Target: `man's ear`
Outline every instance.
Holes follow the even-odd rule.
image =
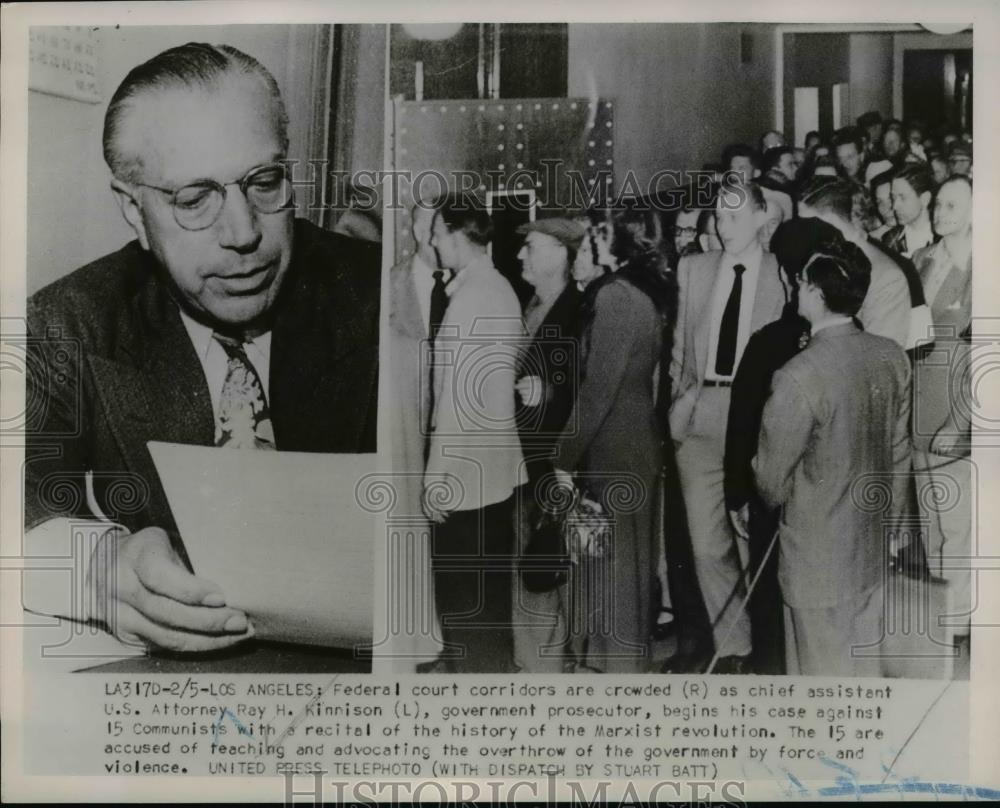
[[[135,198],[132,188],[126,183],[114,177],[111,182],[111,188],[114,193],[122,214],[126,221],[133,230],[143,249],[148,250],[150,249],[143,216],[141,208]]]
[[[932,195],[930,191],[925,191],[920,195],[921,201],[925,209],[930,209],[931,205]]]

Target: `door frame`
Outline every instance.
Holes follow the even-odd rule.
[[[774,32],[775,64],[774,71],[774,126],[777,131],[784,131],[784,34],[789,33],[894,33],[894,41],[893,112],[894,117],[900,117],[902,106],[902,50],[898,50],[897,40],[902,35],[908,35],[906,41],[919,42],[928,31],[916,23],[823,23],[817,24],[798,23],[776,25]],[[935,47],[952,47],[947,41],[956,38],[968,37],[968,44],[962,47],[971,47],[972,32],[954,35],[934,35]]]
[[[902,120],[903,100],[903,73],[905,52],[915,50],[952,50],[973,49],[973,63],[975,59],[975,51],[973,47],[973,31],[966,31],[955,34],[946,35],[927,32],[912,34],[896,34],[893,38],[893,116]]]

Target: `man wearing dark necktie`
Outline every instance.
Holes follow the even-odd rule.
[[[436,269],[432,274],[434,282],[431,293],[430,303],[429,339],[434,342],[446,311],[448,303],[448,296],[445,290],[451,273],[443,269]]]
[[[514,491],[527,480],[515,416],[515,375],[518,350],[524,336],[520,305],[508,281],[497,271],[486,251],[492,237],[492,221],[484,209],[464,198],[449,197],[435,213],[431,241],[441,265],[454,270],[455,276],[447,288],[449,303],[433,348],[433,408],[427,465],[424,474],[423,511],[432,523],[432,561],[435,595],[445,645],[438,669],[450,672],[506,672],[513,669],[513,638],[511,628],[511,573],[514,556]]]
[[[697,577],[712,626],[712,640],[705,639],[700,655],[712,644],[721,658],[715,672],[743,672],[751,649],[749,618],[741,608],[745,593],[742,575],[747,549],[740,546],[728,517],[723,491],[725,442],[732,381],[750,334],[779,317],[785,300],[774,257],[763,250],[758,236],[766,220],[766,204],[759,186],[736,181],[722,185],[715,210],[717,229],[724,250],[684,257],[678,267],[679,305],[671,367],[673,390],[670,417],[671,434],[677,449],[677,458]],[[703,659],[668,661],[668,669],[698,668]]]

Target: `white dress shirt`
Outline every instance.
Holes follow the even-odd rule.
[[[758,242],[753,250],[739,257],[724,253],[721,259],[718,273],[716,277],[708,312],[710,318],[709,347],[704,379],[714,381],[732,381],[751,334],[752,318],[757,286],[763,254],[763,250]],[[733,268],[737,264],[742,264],[745,268],[742,277],[742,285],[735,357],[732,375],[720,375],[715,371],[722,317],[735,281],[736,275]]]
[[[904,230],[906,245],[905,257],[912,258],[914,252],[923,247],[933,243],[934,236],[931,224],[929,218],[924,217],[918,220],[916,228],[905,224]]]

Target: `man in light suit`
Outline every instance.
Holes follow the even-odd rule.
[[[440,204],[434,218],[431,243],[442,266],[456,273],[447,288],[449,304],[433,345],[431,431],[423,494],[424,512],[432,522],[432,561],[436,601],[445,645],[438,669],[453,672],[505,672],[513,670],[513,643],[511,627],[511,573],[514,556],[514,491],[527,480],[515,415],[515,379],[518,351],[525,334],[518,298],[486,253],[492,234],[492,220],[472,198],[449,197]]]
[[[868,237],[867,233],[854,222],[851,215],[855,186],[847,180],[816,180],[803,189],[799,209],[802,218],[816,217],[836,227],[846,239],[861,249],[871,266],[870,284],[857,317],[868,333],[892,339],[906,351],[913,351],[919,338],[926,340],[930,331],[930,313],[924,299],[922,287],[918,274],[910,261],[901,255],[894,255]]]
[[[741,607],[745,592],[741,577],[745,548],[740,548],[726,509],[723,485],[725,444],[732,381],[750,335],[780,316],[785,300],[776,259],[762,249],[758,235],[767,218],[766,205],[759,186],[730,181],[721,187],[715,213],[723,250],[682,258],[678,268],[679,303],[671,366],[673,390],[669,427],[677,448],[677,459],[698,580],[713,627],[714,643],[720,659],[716,670],[742,672],[751,649],[749,617]]]
[[[753,463],[759,493],[769,508],[781,507],[779,577],[784,605],[787,673],[795,675],[880,676],[878,645],[883,633],[883,585],[887,556],[887,531],[905,503],[909,467],[910,367],[903,350],[891,340],[862,331],[854,320],[867,291],[871,267],[854,244],[829,242],[806,263],[799,288],[799,313],[811,323],[810,344],[775,373],[763,415],[758,451]],[[889,508],[871,508],[866,486],[885,486],[888,480],[893,495]]]
[[[228,607],[218,587],[192,573],[146,443],[152,441],[227,447],[352,453],[374,451],[377,397],[379,249],[295,220],[290,184],[284,165],[288,144],[286,113],[274,78],[251,57],[231,47],[192,43],[163,52],[130,72],[112,98],[105,118],[104,149],[114,195],[137,240],[43,288],[28,301],[29,361],[28,401],[36,401],[26,425],[25,540],[33,555],[64,555],[70,526],[90,519],[101,536],[86,562],[88,611],[70,614],[52,593],[26,587],[26,607],[40,612],[97,621],[126,641],[178,651],[217,651],[252,635],[245,613]]]
[[[377,649],[378,655],[391,657],[391,669],[401,672],[412,671],[415,663],[436,659],[440,646],[431,585],[429,525],[422,511],[423,470],[426,461],[430,404],[430,335],[433,318],[437,327],[444,312],[436,303],[440,300],[447,305],[444,289],[452,273],[439,267],[436,252],[430,245],[434,207],[426,203],[418,203],[412,207],[411,231],[415,247],[414,253],[390,269],[389,347],[390,355],[389,393],[391,464],[397,499],[390,518],[405,520],[413,540],[389,549],[398,556],[390,561],[396,571],[391,577],[395,595],[390,601],[389,626],[398,626],[398,633],[391,635],[384,654]]]

